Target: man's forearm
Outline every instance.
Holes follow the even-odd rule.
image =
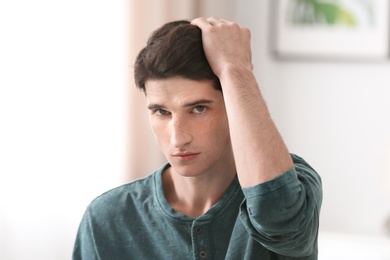
[[[232,66],[224,71],[220,76],[229,122],[231,138],[237,171],[241,186],[246,187],[253,186],[275,178],[294,166],[287,148],[270,116],[268,109],[259,89],[255,78],[251,70],[234,67]]]

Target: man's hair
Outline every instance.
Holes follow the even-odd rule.
[[[220,90],[221,86],[218,78],[213,72],[205,56],[203,48],[200,28],[199,28],[188,21],[182,20],[168,23],[154,31],[147,41],[147,45],[141,50],[136,59],[134,69],[134,74],[136,86],[145,92],[145,84],[147,80],[158,80],[176,77],[180,77],[192,80],[210,80],[216,88]]]

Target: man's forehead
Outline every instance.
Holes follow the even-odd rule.
[[[213,100],[220,97],[222,93],[213,86],[212,82],[208,81],[197,81],[180,78],[169,78],[171,79],[159,80],[151,80],[146,82],[145,87],[145,94],[147,99],[149,103],[153,103],[164,102],[175,103],[183,105],[188,103],[195,102],[198,100]]]
[[[178,77],[172,77],[161,79],[150,79],[145,82],[145,90],[147,91],[148,88],[155,87],[171,86],[171,85],[183,87],[190,86],[194,86],[201,87],[199,86],[208,87],[213,87],[215,83],[211,80],[197,80],[185,78],[177,76]]]

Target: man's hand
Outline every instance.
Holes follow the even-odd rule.
[[[250,40],[251,36],[248,28],[241,27],[236,23],[212,17],[207,19],[203,18],[198,18],[192,21],[192,24],[197,26],[201,29],[203,46],[207,59],[214,73],[220,78],[225,71],[233,66],[233,68],[247,69],[251,71],[253,67],[251,59],[251,53]]]

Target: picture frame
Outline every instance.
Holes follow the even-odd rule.
[[[273,26],[271,32],[272,46],[272,50],[276,57],[283,59],[362,60],[388,60],[390,55],[390,43],[389,39],[390,21],[389,17],[390,9],[390,0],[273,0],[272,12],[273,22]]]

